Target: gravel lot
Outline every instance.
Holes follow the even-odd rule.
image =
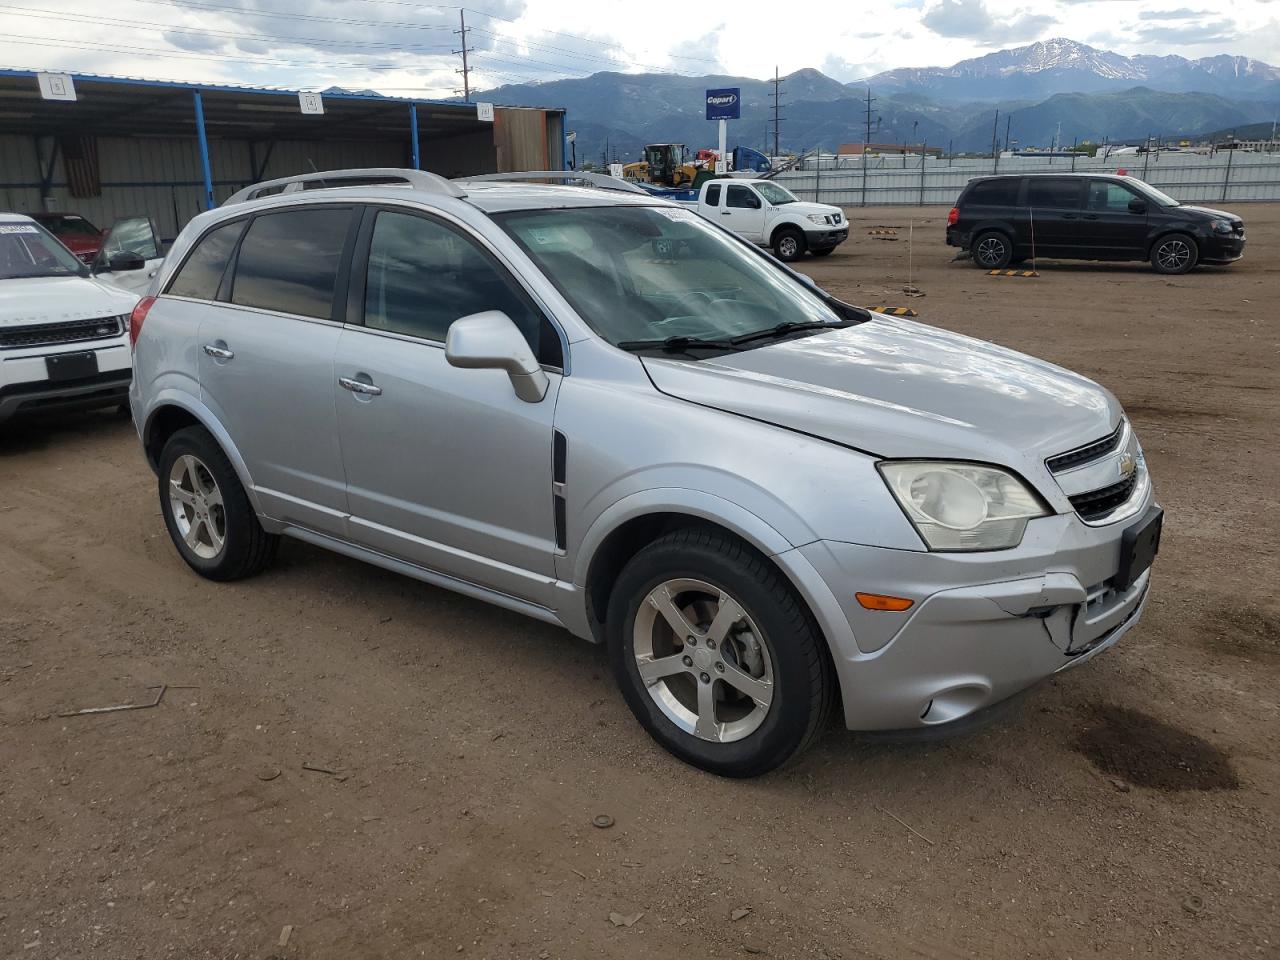
[[[1138,265],[1042,264],[1039,279],[990,278],[953,257],[942,241],[945,209],[854,210],[852,239],[832,256],[803,266],[836,294],[859,303],[914,306],[923,320],[1044,356],[1099,379],[1121,398],[1141,434],[1168,518],[1147,619],[1112,652],[1019,700],[998,723],[968,736],[920,744],[866,740],[834,728],[801,763],[755,782],[724,782],[678,764],[647,739],[614,691],[602,652],[547,626],[292,542],[262,578],[227,586],[201,581],[183,566],[164,533],[152,477],[126,420],[104,413],[0,431],[0,957],[31,958],[376,958],[903,957],[1280,957],[1280,764],[1280,576],[1276,425],[1280,418],[1280,205],[1242,205],[1251,247],[1241,264],[1165,279]],[[154,698],[156,684],[171,685],[155,709],[67,719],[60,712]],[[913,280],[927,296],[905,299],[910,218],[914,218]],[[896,240],[866,233],[896,227]]]

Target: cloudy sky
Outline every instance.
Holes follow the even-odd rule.
[[[647,6],[606,0],[478,0],[466,9],[473,88],[584,75],[601,70],[721,73],[760,77],[812,66],[846,82],[892,67],[945,65],[1000,48],[1052,37],[1066,37],[1125,54],[1178,54],[1193,58],[1227,52],[1280,62],[1280,0],[1235,0],[1230,5],[1183,0],[1041,0],[1026,3],[974,0],[812,0],[792,8],[763,0]],[[315,89],[335,85],[407,96],[449,96],[459,85],[459,7],[404,0],[111,0],[0,0],[0,66]],[[671,9],[672,18],[635,11]]]

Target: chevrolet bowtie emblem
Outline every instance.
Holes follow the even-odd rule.
[[[1136,461],[1134,456],[1130,453],[1126,453],[1119,458],[1118,465],[1119,473],[1121,477],[1128,477],[1136,470]]]

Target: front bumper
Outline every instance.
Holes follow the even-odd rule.
[[[119,338],[105,346],[76,343],[57,350],[28,350],[20,353],[0,354],[0,422],[20,416],[113,406],[126,401],[131,378],[131,358],[127,343]],[[98,372],[92,376],[75,380],[51,381],[48,377],[46,358],[53,355],[90,351],[95,353]]]
[[[967,717],[1106,650],[1138,622],[1146,602],[1151,570],[1142,573],[1129,588],[1119,592],[1111,584],[1119,566],[1121,535],[1133,520],[1099,528],[1086,526],[1071,514],[1033,520],[1019,548],[989,553],[925,553],[819,540],[797,550],[840,608],[838,621],[829,608],[817,611],[830,645],[840,681],[847,727],[857,730],[898,730],[936,726]],[[910,610],[898,613],[865,610],[856,603],[855,592],[881,593],[916,599]]]
[[[1214,234],[1210,239],[1200,241],[1200,262],[1207,264],[1221,264],[1230,263],[1242,258],[1246,242],[1245,236],[1226,236]]]
[[[848,236],[848,227],[838,229],[819,232],[806,232],[806,242],[809,250],[820,250],[833,249],[846,240]]]

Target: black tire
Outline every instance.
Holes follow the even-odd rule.
[[[778,259],[787,262],[795,261],[802,257],[806,251],[807,244],[803,233],[798,229],[787,227],[779,230],[773,237],[773,250]]]
[[[811,253],[814,257],[825,257],[835,252],[835,248],[825,248],[827,249],[816,250],[812,250]]]
[[[717,529],[694,527],[674,531],[643,548],[624,568],[612,590],[607,617],[607,637],[612,670],[630,709],[654,740],[681,760],[712,773],[729,777],[749,777],[763,774],[799,756],[823,731],[836,701],[838,688],[826,643],[808,609],[776,567],[746,543]],[[742,738],[728,742],[705,741],[679,728],[661,709],[639,675],[634,647],[634,626],[640,607],[650,592],[665,582],[679,577],[700,580],[730,594],[762,634],[773,669],[773,690],[768,710],[757,728]]]
[[[1176,275],[1186,273],[1195,267],[1198,261],[1198,245],[1191,236],[1180,233],[1172,233],[1159,238],[1152,246],[1150,260],[1153,267],[1159,274]]]
[[[159,493],[165,525],[176,548],[186,563],[201,576],[217,581],[230,581],[250,577],[262,571],[274,558],[280,538],[264,531],[231,463],[212,435],[202,426],[191,426],[175,432],[164,445],[158,463]],[[176,517],[170,491],[171,475],[179,459],[188,455],[194,457],[212,480],[221,496],[221,517],[217,506],[209,507],[210,521],[223,530],[223,541],[216,555],[209,557],[199,555],[185,540]]]
[[[1012,260],[1013,252],[1012,242],[1006,234],[998,231],[987,231],[978,235],[971,244],[970,253],[975,266],[986,270],[1006,268]]]

